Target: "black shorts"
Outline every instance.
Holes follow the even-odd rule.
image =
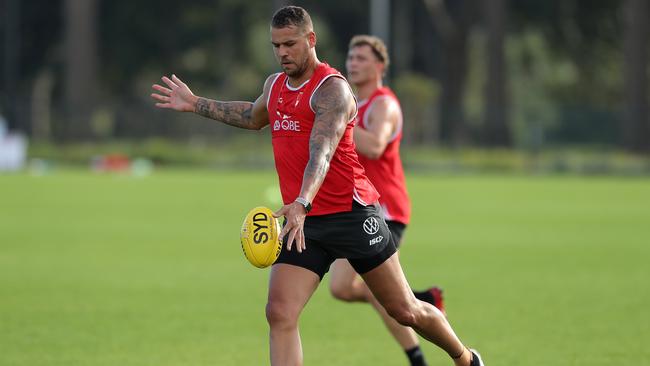
[[[305,219],[304,229],[306,249],[301,253],[297,252],[294,242],[291,252],[286,249],[286,236],[283,249],[275,263],[282,263],[295,265],[309,270],[317,274],[321,279],[327,273],[332,262],[339,258],[346,258],[358,274],[362,274],[376,268],[396,252],[396,248],[389,229],[381,214],[380,208],[374,205],[364,206],[355,201],[351,211],[319,216],[310,216]]]
[[[405,224],[397,221],[393,221],[387,220],[386,222],[388,226],[395,244],[396,248],[400,249],[399,248],[401,245],[403,234],[406,228]]]

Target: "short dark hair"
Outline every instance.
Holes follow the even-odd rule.
[[[312,23],[310,16],[304,8],[296,6],[287,6],[278,10],[273,16],[271,24],[272,28],[282,28],[290,26],[295,26],[299,28],[305,28],[310,30],[314,29]]]

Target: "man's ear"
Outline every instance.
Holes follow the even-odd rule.
[[[311,48],[313,48],[315,47],[317,42],[317,38],[315,32],[311,31],[308,36],[309,43]]]
[[[386,69],[386,65],[384,63],[380,62],[376,62],[375,66],[376,70],[379,74],[382,79],[385,75],[387,71]]]

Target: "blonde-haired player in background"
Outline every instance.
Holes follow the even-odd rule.
[[[403,118],[399,101],[391,89],[384,85],[382,80],[389,64],[389,58],[387,48],[382,40],[377,37],[365,35],[357,35],[351,39],[346,64],[348,81],[354,86],[359,102],[359,108],[354,134],[354,140],[359,159],[365,170],[368,177],[381,195],[379,200],[385,218],[396,245],[400,245],[403,232],[409,223],[411,210],[400,154]],[[338,299],[350,302],[369,302],[374,306],[392,335],[405,352],[412,366],[426,365],[423,354],[420,349],[419,340],[414,330],[401,325],[389,316],[348,262],[344,260],[336,260],[332,266],[331,273],[330,289],[333,296]],[[433,287],[428,290],[414,293],[418,299],[431,303],[444,313],[442,291],[437,287]]]

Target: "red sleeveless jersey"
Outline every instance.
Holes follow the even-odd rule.
[[[293,202],[300,193],[305,168],[309,160],[309,141],[315,117],[315,113],[311,107],[311,100],[315,91],[330,77],[339,77],[345,80],[339,72],[325,63],[320,63],[309,80],[296,88],[289,86],[286,73],[278,73],[272,84],[267,103],[276,169],[278,174],[281,193],[285,204]],[[331,160],[328,172],[312,203],[312,210],[308,216],[314,216],[351,211],[353,199],[364,205],[375,203],[378,199],[379,195],[369,179],[365,176],[363,167],[359,162],[352,137],[354,120],[348,124]]]
[[[379,201],[383,208],[386,220],[400,222],[407,225],[410,219],[411,207],[406,187],[404,173],[399,151],[402,134],[402,116],[401,111],[396,129],[380,158],[375,160],[370,159],[359,153],[359,159],[364,168],[368,177],[381,195]],[[367,100],[359,103],[358,124],[361,128],[366,129],[368,116],[376,100],[383,98],[389,98],[399,104],[398,99],[388,87],[380,87]]]

